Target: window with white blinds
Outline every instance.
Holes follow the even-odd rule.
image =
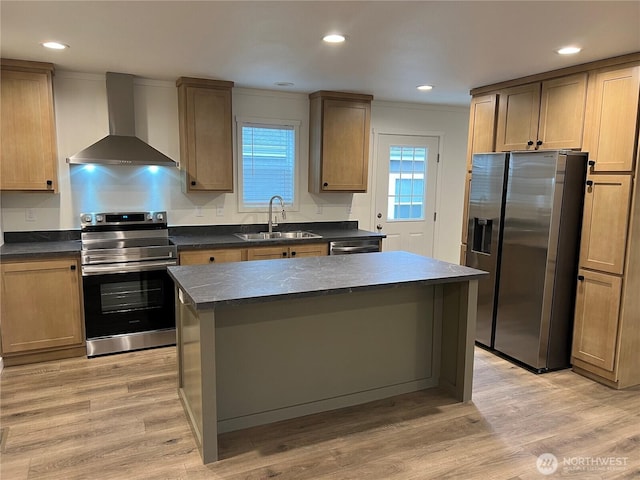
[[[240,212],[267,207],[271,197],[275,195],[281,196],[288,207],[296,207],[296,171],[299,122],[271,121],[267,123],[246,121],[238,121],[239,165]]]

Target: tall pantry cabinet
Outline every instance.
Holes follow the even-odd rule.
[[[640,166],[635,159],[638,153],[638,114],[640,83],[640,64],[613,67],[590,72],[585,135],[583,149],[589,152],[589,167],[585,200],[572,355],[574,370],[611,386],[619,388],[640,384],[640,197],[638,185]]]
[[[626,55],[513,80],[472,90],[468,157],[467,196],[471,178],[471,155],[478,151],[509,151],[521,149],[574,149],[589,152],[589,164],[586,183],[571,361],[574,371],[615,388],[623,388],[640,384],[640,188],[637,183],[640,170],[638,139],[639,131],[640,53]],[[478,105],[485,105],[495,95],[495,124],[489,118],[478,115]],[[465,205],[461,254],[461,264],[465,258],[468,218]],[[474,146],[478,138],[484,138],[487,150],[477,150]]]

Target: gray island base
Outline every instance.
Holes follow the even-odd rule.
[[[208,463],[218,460],[217,434],[435,387],[444,387],[458,401],[465,402],[471,399],[474,339],[478,280],[484,272],[404,252],[382,252],[368,254],[243,262],[212,265],[168,267],[176,286],[178,382],[179,394],[204,462]]]

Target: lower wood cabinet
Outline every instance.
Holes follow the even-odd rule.
[[[192,265],[218,263],[236,262],[250,260],[261,260],[285,258],[293,258],[317,256],[324,256],[328,255],[328,243],[315,243],[310,244],[267,246],[260,246],[248,248],[238,248],[216,249],[185,251],[179,253],[180,265]]]
[[[3,263],[0,268],[2,295],[1,317],[0,324],[2,355],[5,365],[14,365],[36,361],[82,355],[85,354],[81,288],[81,279],[78,258],[71,258]]]
[[[215,249],[199,250],[180,252],[179,259],[181,265],[192,265],[214,263],[221,263],[236,262],[246,260],[246,249],[236,248],[232,249]]]
[[[580,269],[577,289],[574,334],[572,350],[573,364],[584,362],[608,372],[614,372],[618,331],[622,279],[617,276]]]
[[[328,243],[319,243],[317,244],[308,244],[288,246],[260,247],[249,248],[247,252],[247,260],[261,260],[283,258],[296,258],[305,257],[324,256],[328,255]]]

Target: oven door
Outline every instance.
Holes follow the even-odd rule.
[[[175,328],[174,293],[173,284],[165,268],[158,270],[136,272],[93,275],[83,277],[85,321],[87,339],[123,334]]]

